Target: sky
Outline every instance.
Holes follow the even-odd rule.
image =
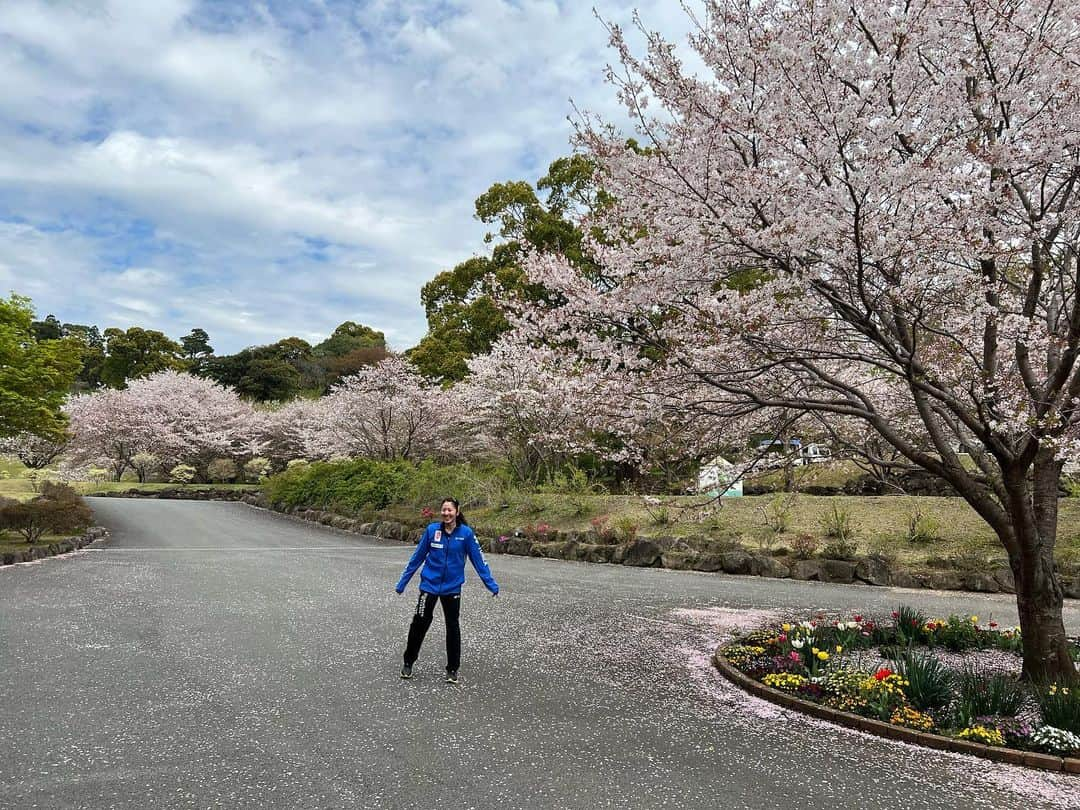
[[[474,218],[474,199],[496,181],[539,178],[553,159],[569,153],[573,104],[622,125],[623,119],[603,68],[614,60],[604,28],[588,3],[529,0],[414,1],[276,0],[257,3],[222,0],[3,0],[0,16],[0,289],[30,297],[39,317],[52,313],[65,322],[158,329],[175,338],[203,327],[219,355],[293,335],[316,343],[346,319],[381,329],[394,349],[412,347],[426,331],[419,289],[439,272],[484,250],[485,225]],[[602,19],[629,27],[635,7],[646,26],[683,42],[692,24],[675,0],[605,1],[595,7]]]

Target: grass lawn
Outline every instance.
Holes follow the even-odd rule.
[[[705,499],[690,496],[661,498],[667,515],[658,517],[655,506],[650,513],[639,496],[527,494],[512,497],[501,508],[481,507],[466,509],[467,519],[485,535],[545,523],[558,530],[585,531],[598,516],[607,516],[607,526],[616,527],[625,522],[636,527],[638,536],[670,536],[707,535],[730,542],[736,540],[749,550],[772,550],[780,554],[798,534],[815,535],[823,546],[828,542],[820,521],[833,507],[850,513],[858,554],[879,553],[912,568],[940,565],[949,560],[966,567],[980,568],[990,562],[1005,562],[1005,554],[993,532],[962,499],[945,497],[885,496],[796,496],[791,504],[789,529],[777,535],[767,529],[763,513],[773,505],[778,495],[750,496],[723,499],[720,510],[703,519],[696,506]],[[1080,567],[1080,499],[1061,499],[1057,558],[1064,567]],[[909,517],[916,509],[937,521],[937,538],[917,545],[906,540]],[[383,511],[384,517],[414,524],[419,522],[416,510],[394,507]]]

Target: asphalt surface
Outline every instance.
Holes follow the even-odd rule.
[[[827,725],[753,699],[721,680],[707,662],[716,645],[737,628],[753,626],[774,610],[789,616],[819,609],[886,614],[903,600],[937,614],[960,612],[1015,623],[1012,598],[827,585],[496,556],[488,558],[504,592],[493,600],[471,572],[463,596],[463,681],[458,687],[445,684],[442,620],[438,612],[412,681],[399,681],[400,657],[416,597],[417,577],[404,597],[392,590],[411,549],[403,544],[348,536],[237,504],[99,499],[92,505],[113,536],[108,545],[58,559],[0,569],[0,808],[859,808],[1080,808],[1080,777],[1041,773],[918,748]],[[1080,605],[1066,608],[1069,633],[1080,631]]]

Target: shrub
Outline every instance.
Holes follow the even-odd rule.
[[[141,452],[133,455],[130,460],[130,465],[135,471],[139,482],[144,483],[150,478],[152,473],[159,468],[161,463],[159,458],[154,454],[146,452]]]
[[[614,524],[613,529],[615,535],[618,540],[625,543],[633,542],[637,538],[638,527],[636,522],[628,516],[624,516],[617,519]]]
[[[269,474],[271,466],[271,461],[263,457],[254,457],[245,463],[243,467],[243,471],[245,479],[250,482],[256,482],[263,479]]]
[[[92,522],[93,512],[73,489],[67,485],[45,482],[42,488],[42,494],[29,501],[21,502],[8,502],[0,507],[0,527],[7,530],[15,530],[28,543],[38,542],[44,534],[58,534],[71,533],[83,530]]]
[[[1036,695],[1043,721],[1048,725],[1080,735],[1080,687],[1071,687],[1055,684],[1051,685],[1038,691]]]
[[[825,558],[847,560],[854,559],[857,553],[857,546],[854,541],[848,538],[837,538],[832,540],[823,547],[822,554]]]
[[[940,522],[933,516],[917,508],[910,513],[908,518],[907,537],[908,542],[915,544],[927,544],[940,539]]]
[[[820,545],[820,541],[813,535],[807,533],[803,533],[796,536],[791,542],[791,549],[795,557],[802,560],[811,558],[817,551]]]
[[[207,467],[207,475],[210,480],[216,483],[225,483],[233,481],[237,476],[239,471],[237,465],[233,460],[226,458],[218,458],[211,461]]]
[[[537,490],[542,493],[557,494],[588,495],[606,494],[607,490],[601,483],[591,480],[587,472],[573,464],[568,464],[564,469],[554,473],[547,482],[540,485]]]
[[[787,532],[790,528],[796,496],[792,492],[775,496],[766,506],[757,507],[766,528],[773,536]]]
[[[856,531],[856,526],[850,511],[846,508],[838,505],[834,502],[826,512],[820,517],[820,523],[822,530],[826,537],[833,538],[843,541],[849,541],[854,538]]]
[[[194,480],[198,470],[191,466],[186,464],[178,464],[169,471],[169,478],[170,482],[184,484],[189,483]]]
[[[909,650],[900,654],[896,660],[897,670],[908,683],[905,692],[911,705],[916,709],[924,711],[947,706],[951,700],[954,678],[952,671],[936,658],[930,655],[919,654]]]
[[[382,509],[392,503],[402,502],[409,488],[409,481],[414,468],[409,463],[357,459],[340,462],[320,462],[291,468],[266,480],[264,490],[271,503],[284,507],[304,506],[340,510],[356,514],[365,509]]]

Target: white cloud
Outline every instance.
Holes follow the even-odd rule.
[[[473,200],[494,181],[536,179],[552,159],[569,151],[568,99],[613,118],[620,114],[611,90],[602,83],[606,34],[586,4],[495,0],[433,4],[424,0],[283,4],[279,6],[187,0],[118,0],[57,4],[30,0],[8,0],[0,21],[0,271],[1,282],[33,297],[39,311],[103,326],[141,324],[178,336],[196,325],[207,329],[220,352],[293,334],[315,341],[347,318],[382,329],[400,349],[413,344],[424,331],[419,287],[444,268],[482,250],[483,225],[473,220]],[[641,9],[645,22],[678,35],[689,26],[676,4],[651,0]],[[602,16],[624,24],[631,20],[629,3],[600,3]]]

